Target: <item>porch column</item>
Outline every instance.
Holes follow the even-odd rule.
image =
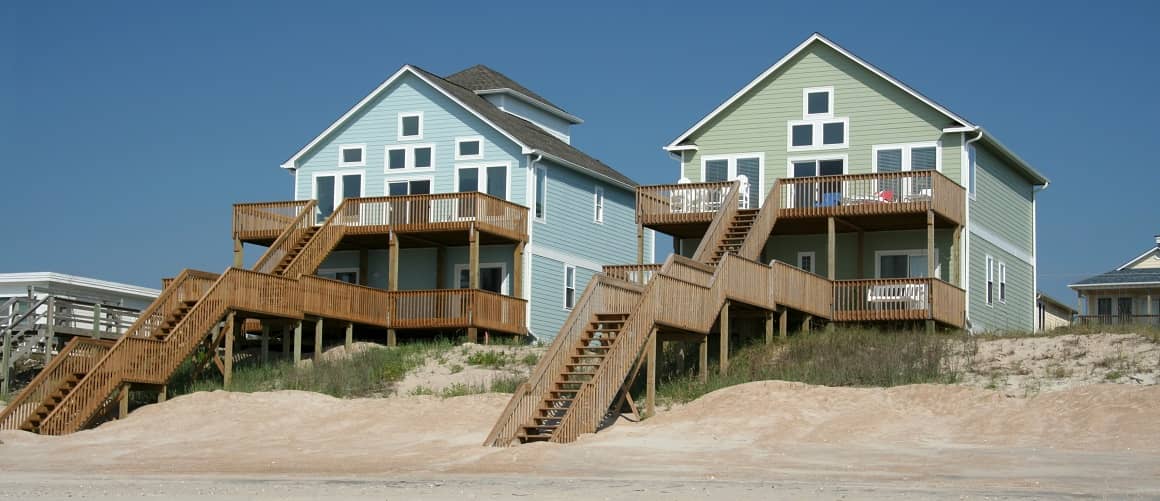
[[[648,416],[655,416],[656,384],[656,371],[658,362],[657,353],[657,342],[658,332],[654,327],[649,337],[647,348],[648,365],[647,369],[646,388],[646,411]]]
[[[3,345],[0,349],[0,353],[2,353],[2,360],[0,360],[0,376],[2,376],[2,380],[0,380],[0,393],[8,394],[10,387],[12,354],[11,349],[12,333],[11,329],[3,329]]]
[[[349,322],[346,325],[345,334],[344,347],[349,355],[351,349],[353,345],[353,323]]]
[[[773,340],[773,331],[774,333],[773,321],[774,311],[769,311],[764,314],[765,340],[765,344],[771,344]]]
[[[927,256],[928,266],[927,275],[928,277],[937,278],[935,274],[936,268],[936,264],[934,248],[934,214],[933,210],[928,209],[926,226],[927,232]]]
[[[701,340],[699,344],[699,363],[698,367],[699,377],[702,383],[707,382],[708,378],[708,335],[706,334]]]
[[[827,218],[827,234],[828,238],[827,253],[827,278],[832,281],[835,280],[836,274],[836,237],[835,218],[831,216]]]
[[[125,383],[122,388],[120,393],[118,396],[118,419],[122,419],[126,418],[129,412],[129,397],[131,389],[131,385],[129,383]]]
[[[228,390],[231,384],[232,380],[234,357],[234,346],[237,332],[240,328],[242,323],[238,321],[236,313],[231,311],[227,316],[224,342],[225,354],[223,362],[223,387]]]
[[[358,280],[358,284],[365,286],[369,284],[369,249],[359,249],[359,261]]]
[[[961,254],[962,250],[961,240],[962,226],[956,226],[953,232],[951,246],[952,246],[951,253],[950,273],[951,283],[956,286],[962,287],[962,277],[961,268],[962,258]]]
[[[324,322],[323,318],[319,317],[315,324],[314,351],[314,357],[315,363],[319,362],[322,354],[323,336]]]
[[[726,300],[720,312],[720,319],[719,323],[720,331],[719,361],[720,365],[720,374],[724,375],[728,373],[729,355],[729,330],[730,324],[729,320],[730,302]]]
[[[515,247],[513,254],[513,269],[512,276],[513,284],[512,288],[513,296],[519,298],[523,298],[523,268],[524,242],[520,241]]]
[[[244,268],[243,244],[239,237],[235,236],[233,246],[233,267],[238,268]]]
[[[292,328],[288,324],[282,326],[281,332],[282,350],[281,348],[282,357],[285,358],[291,351],[292,332]]]
[[[260,351],[260,360],[262,364],[266,364],[269,359],[269,346],[270,332],[271,328],[268,321],[262,321],[261,324]]]
[[[388,275],[388,289],[393,291],[398,290],[398,264],[399,248],[397,234],[390,230],[389,237],[389,252]]]
[[[43,358],[43,363],[47,366],[51,361],[51,347],[52,343],[55,339],[56,315],[56,303],[55,296],[49,296],[47,304],[46,334],[43,341],[45,346],[45,352]]]
[[[637,226],[636,238],[637,246],[637,264],[644,264],[644,230],[642,224],[638,223]]]
[[[297,320],[293,330],[293,360],[295,364],[299,363],[302,359],[302,342],[303,320]]]
[[[167,399],[167,385],[161,385],[159,388],[157,398],[157,403],[164,403]]]
[[[803,320],[801,330],[804,333],[809,333],[811,330],[811,325],[813,317],[812,315],[806,315]]]
[[[788,333],[788,309],[783,306],[779,314],[779,338],[783,341],[787,339]]]
[[[479,288],[479,238],[478,231],[473,222],[469,229],[469,288],[475,290]],[[468,342],[474,343],[478,343],[478,329],[472,326],[467,329]],[[474,302],[469,302],[468,310],[470,322],[474,325]],[[472,298],[476,297],[473,294]]]

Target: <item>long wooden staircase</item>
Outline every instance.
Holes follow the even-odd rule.
[[[518,388],[483,444],[498,447],[534,441],[572,442],[581,434],[595,432],[625,389],[631,371],[660,326],[708,335],[726,301],[736,301],[773,312],[780,304],[823,317],[829,316],[833,287],[830,281],[779,262],[767,265],[756,261],[777,218],[777,204],[768,200],[761,210],[740,210],[737,203],[739,187],[735,184],[712,222],[693,259],[672,255],[643,287],[602,274],[595,276],[527,383]],[[775,184],[770,196],[779,192]]]

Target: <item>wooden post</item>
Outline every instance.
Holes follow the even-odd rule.
[[[320,316],[315,323],[314,352],[314,356],[315,364],[321,360],[323,339],[324,320]]]
[[[288,325],[283,325],[281,332],[281,336],[282,346],[281,353],[283,358],[291,352],[292,328]]]
[[[831,216],[832,217],[828,217],[827,232],[828,241],[827,248],[827,278],[832,281],[835,280],[836,274],[836,237],[835,218]]]
[[[962,283],[962,273],[961,275],[962,258],[961,254],[962,250],[961,240],[962,226],[956,226],[952,234],[952,244],[950,270],[951,284],[961,287]]]
[[[167,399],[167,385],[161,385],[158,391],[157,399],[157,403],[164,403]]]
[[[699,351],[699,367],[698,365],[699,376],[702,383],[707,382],[708,378],[708,335],[705,335],[700,342]]]
[[[235,337],[243,322],[238,321],[236,317],[236,312],[231,312],[228,314],[226,328],[226,338],[224,344],[225,350],[225,354],[223,362],[223,387],[228,390],[231,385],[234,359],[234,349]]]
[[[804,333],[809,333],[811,330],[811,325],[813,317],[812,315],[806,315],[803,320],[802,325],[801,331]]]
[[[387,334],[387,346],[392,347],[397,346],[397,335],[395,329],[388,329]]]
[[[788,308],[783,307],[779,314],[779,339],[786,340],[788,336]]]
[[[270,332],[271,328],[268,321],[261,321],[260,354],[260,360],[263,365],[269,362],[269,348]]]
[[[237,237],[235,235],[233,246],[233,267],[238,268],[244,268],[244,249],[242,241]]]
[[[729,336],[730,324],[729,319],[730,305],[730,301],[726,300],[723,305],[720,314],[720,319],[719,323],[720,331],[719,361],[720,367],[720,373],[723,375],[727,374],[729,362]]]
[[[865,268],[864,264],[865,256],[864,252],[865,238],[865,233],[863,230],[859,230],[857,234],[857,259],[856,257],[857,275],[858,280],[867,278],[864,272]]]
[[[365,286],[369,284],[369,249],[359,249],[359,261],[358,284]]]
[[[771,344],[773,340],[774,329],[773,324],[773,320],[774,312],[770,311],[764,314],[765,340],[765,344]]]
[[[479,243],[478,232],[473,223],[469,229],[469,289],[479,289]]]
[[[939,278],[935,276],[936,262],[934,248],[934,214],[933,210],[929,209],[927,211],[927,243],[928,277]],[[928,293],[928,305],[930,297]]]
[[[303,324],[303,320],[297,320],[295,323],[293,335],[293,360],[295,364],[301,362],[302,358],[302,344]]]
[[[637,264],[639,265],[644,263],[644,230],[642,224],[638,223],[637,226],[636,240],[637,246]],[[644,284],[644,273],[638,273],[638,282]]]
[[[647,349],[648,365],[647,369],[646,392],[646,412],[649,417],[655,415],[656,385],[656,376],[658,360],[657,355],[657,340],[658,334],[655,327],[650,334]]]
[[[444,270],[445,264],[445,255],[446,249],[442,246],[436,247],[436,266],[435,275],[436,289],[454,288],[454,285],[448,286],[445,281],[445,274]]]
[[[389,252],[388,275],[388,290],[394,291],[398,289],[398,274],[399,252],[399,248],[397,235],[392,231],[389,232]]]
[[[353,346],[353,323],[349,322],[346,325],[345,334],[344,347],[348,355]]]
[[[48,306],[46,324],[46,335],[43,342],[45,347],[45,352],[43,358],[46,367],[51,359],[51,343],[55,338],[56,316],[56,303],[55,296],[49,296],[47,304]]]
[[[2,370],[2,379],[0,379],[0,393],[8,394],[10,387],[12,356],[11,351],[12,335],[12,331],[8,326],[4,326],[3,337],[2,358],[0,370]]]
[[[129,398],[131,385],[129,383],[125,383],[122,387],[121,391],[118,397],[118,419],[122,419],[126,418],[129,412]]]
[[[93,340],[101,340],[101,305],[98,303],[94,305],[93,311],[92,330],[91,336]]]
[[[513,285],[512,289],[514,297],[523,298],[523,265],[524,243],[522,241],[516,244],[513,254],[513,274],[512,272]]]

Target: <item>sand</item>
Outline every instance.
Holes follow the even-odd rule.
[[[52,499],[80,495],[104,499],[146,495],[188,500],[206,494],[232,499],[304,499],[324,495],[355,499],[483,499],[521,497],[560,499],[626,498],[831,499],[844,497],[886,499],[1107,496],[1152,498],[1160,490],[1160,386],[1152,384],[1073,384],[1025,396],[974,386],[917,385],[891,388],[835,388],[771,381],[726,388],[637,424],[623,419],[611,428],[568,445],[538,444],[502,449],[479,446],[510,396],[493,393],[444,399],[427,396],[343,400],[312,393],[289,391],[249,394],[220,392],[191,394],[137,410],[126,419],[64,437],[45,437],[19,432],[0,432],[0,497]]]

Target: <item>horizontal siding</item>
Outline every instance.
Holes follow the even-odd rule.
[[[969,277],[970,292],[968,297],[969,303],[969,318],[972,332],[1011,331],[1031,332],[1035,326],[1035,293],[1032,280],[1033,270],[1031,266],[987,241],[980,238],[972,238],[970,246]],[[991,305],[986,304],[986,255],[991,255],[995,260],[995,302]],[[1008,290],[1006,303],[998,302],[998,264],[1001,260],[1007,266],[1007,284]]]
[[[1009,166],[985,148],[976,148],[976,195],[970,204],[970,226],[975,227],[982,227],[1004,239],[1029,254],[1033,254],[1033,232],[1032,217],[1033,185],[1017,173]]]
[[[469,264],[469,250],[467,246],[446,247],[443,271],[444,283],[436,285],[437,252],[435,248],[405,248],[399,250],[399,290],[423,290],[457,288],[455,266]],[[480,246],[480,263],[502,263],[506,268],[507,292],[512,290],[513,278],[514,246],[510,245]],[[389,273],[389,251],[385,249],[375,249],[368,252],[368,286],[387,289]],[[350,269],[357,270],[359,266],[359,251],[337,251],[329,255],[319,269]]]
[[[564,262],[538,255],[531,256],[533,281],[530,303],[531,315],[529,326],[534,336],[541,341],[548,342],[553,340],[571,311],[564,309]],[[576,300],[578,301],[591,279],[598,271],[576,266]]]
[[[863,278],[875,278],[875,252],[891,250],[926,250],[926,230],[866,232],[864,243],[864,252],[860,259],[863,267],[863,275],[859,276],[857,272],[859,258],[857,250],[857,235],[853,233],[839,233],[836,237],[836,279],[847,280]],[[822,276],[828,276],[828,251],[827,234],[813,234],[811,235],[779,235],[769,238],[763,256],[763,261],[776,260],[797,266],[797,253],[814,251],[816,259],[815,273]],[[951,277],[950,269],[952,230],[939,229],[935,235],[935,245],[941,273],[940,278],[949,282]]]
[[[533,222],[532,242],[535,248],[551,248],[601,264],[623,264],[636,262],[636,251],[635,194],[630,190],[612,185],[579,172],[547,161],[543,161],[547,176],[547,188],[545,220]],[[605,198],[603,223],[594,222],[594,191],[597,186],[603,188]],[[646,262],[652,254],[650,239],[646,234]]]
[[[847,169],[850,174],[872,172],[872,146],[876,144],[912,143],[942,140],[942,172],[961,184],[961,134],[942,135],[943,128],[954,124],[942,114],[831,49],[816,43],[766,79],[691,137],[690,141],[698,146],[698,152],[685,155],[684,173],[689,179],[700,180],[701,156],[736,153],[765,152],[765,188],[769,190],[774,179],[787,176],[787,158],[820,155],[848,155]],[[824,86],[834,87],[834,116],[849,118],[848,149],[788,152],[787,121],[802,119],[803,88]]]

